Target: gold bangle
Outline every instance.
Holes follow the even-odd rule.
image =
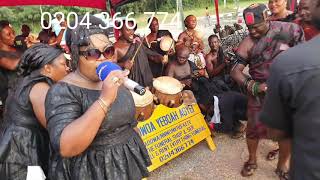
[[[97,101],[99,104],[101,108],[104,112],[105,115],[107,112],[107,106],[104,106],[103,101],[102,103],[101,99],[98,99]]]
[[[104,106],[108,108],[110,105],[111,104],[108,105],[100,96],[99,99],[103,104]]]

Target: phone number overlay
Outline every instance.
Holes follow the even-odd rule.
[[[79,25],[86,26],[89,30],[89,28],[92,24],[89,19],[90,13],[88,12],[83,15],[79,22],[79,17],[77,13],[73,12],[69,12],[65,17],[65,14],[61,12],[57,12],[53,14],[52,14],[48,12],[43,12],[41,15],[41,26],[43,29],[47,29],[51,28],[52,24],[53,17],[57,17],[59,14],[62,18],[58,21],[59,25],[60,23],[65,21],[65,19],[67,24],[66,24],[69,29],[74,29]],[[119,12],[115,13],[112,18],[108,12],[103,12],[99,14],[99,15],[103,17],[102,21],[103,20],[105,24],[99,24],[100,29],[107,29],[111,27],[115,28],[116,29],[121,29],[125,24],[128,29],[133,29],[137,26],[137,21],[133,18],[134,14],[134,12],[132,12],[128,13],[125,17]],[[159,23],[164,24],[169,22],[167,20],[167,18],[169,13],[167,12],[144,12],[144,15],[151,19],[157,15],[158,18],[158,16],[162,16],[162,21]],[[169,24],[173,25],[179,22],[179,13],[176,13],[171,19],[170,23]],[[149,21],[146,27],[147,29],[150,25],[152,21]],[[47,20],[48,24],[46,25],[44,24],[44,20]],[[73,19],[74,20],[74,24],[70,24],[70,23]]]

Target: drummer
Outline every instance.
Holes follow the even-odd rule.
[[[168,76],[172,77],[178,80],[183,84],[185,85],[185,89],[191,89],[192,83],[191,74],[191,70],[190,65],[188,62],[188,57],[190,53],[189,49],[185,46],[181,45],[183,46],[177,46],[177,49],[176,60],[169,63],[166,69],[165,75]]]
[[[162,37],[168,36],[171,38],[173,38],[171,33],[167,30],[159,30],[159,23],[157,18],[153,16],[152,20],[151,18],[148,19],[148,23],[150,23],[149,30],[150,28],[151,33],[146,36],[145,41],[145,42],[150,49],[162,55],[164,55],[168,54],[171,58],[174,53],[172,50],[168,52],[163,51],[160,47],[160,42]],[[166,63],[161,56],[148,56],[150,68],[155,78],[163,75],[163,70]]]
[[[128,27],[133,27],[133,21],[126,22],[128,23],[123,22],[124,26],[120,29],[121,35],[118,41],[114,44],[115,50],[115,57],[117,60],[117,62],[122,68],[130,70],[129,78],[135,81],[143,86],[147,86],[151,87],[152,85],[153,75],[150,68],[148,60],[148,56],[151,55],[157,56],[158,54],[152,51],[148,48],[142,44],[142,40],[134,34],[136,29],[136,27],[132,29]]]
[[[181,46],[176,46],[177,56],[176,60],[169,63],[165,73],[168,76],[174,77],[175,78],[185,85],[185,89],[187,89],[192,90],[202,111],[206,114],[207,108],[206,108],[212,101],[212,97],[213,96],[209,95],[210,91],[210,85],[208,79],[204,77],[204,71],[199,71],[194,63],[188,60],[189,55],[190,53],[190,49],[183,45],[179,45]]]

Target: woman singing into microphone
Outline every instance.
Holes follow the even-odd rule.
[[[103,30],[99,28],[99,24],[104,24],[101,20],[90,15],[90,20],[91,26],[78,26],[74,29],[68,29],[66,35],[67,44],[71,50],[74,72],[71,73],[49,90],[46,100],[46,117],[48,121],[48,129],[53,152],[49,169],[49,178],[63,180],[89,180],[140,179],[148,175],[147,167],[151,164],[147,151],[138,133],[133,130],[138,122],[134,119],[135,113],[135,107],[133,99],[129,91],[122,85],[123,80],[128,74],[122,71],[113,71],[108,75],[104,81],[100,81],[96,73],[96,69],[99,64],[105,61],[111,61],[114,50],[111,43]]]

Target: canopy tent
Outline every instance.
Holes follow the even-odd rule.
[[[112,8],[113,6],[115,8],[123,5],[129,3],[136,1],[138,0],[111,0],[109,1]]]
[[[46,5],[65,6],[72,6],[87,7],[101,9],[106,9],[106,4],[107,0],[14,0],[8,1],[10,0],[0,0],[0,6],[16,6],[35,5]],[[137,0],[109,0],[109,1],[111,8],[115,8],[120,6],[131,2],[136,1]]]

